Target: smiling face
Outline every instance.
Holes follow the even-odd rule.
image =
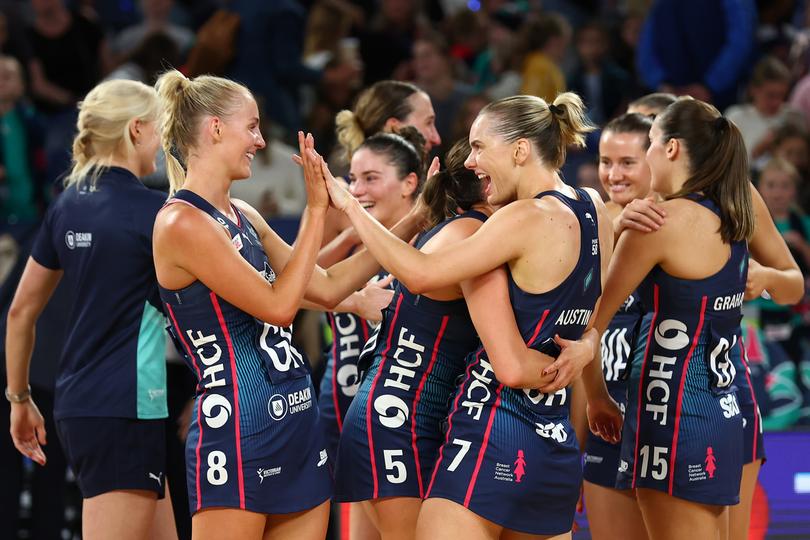
[[[476,119],[471,128],[469,137],[471,149],[470,155],[464,163],[467,168],[473,170],[483,183],[488,203],[494,205],[504,205],[517,199],[517,180],[513,175],[516,169],[512,159],[513,146],[517,143],[507,143],[499,136],[492,132],[493,120],[488,114],[482,114]]]
[[[651,180],[650,166],[647,166],[645,144],[647,136],[639,133],[618,133],[611,131],[604,131],[601,137],[599,145],[599,180],[613,202],[623,207],[635,199],[644,197],[650,192]]]
[[[259,112],[255,101],[252,97],[245,95],[230,116],[221,119],[220,125],[221,143],[221,156],[226,166],[227,173],[232,180],[248,178],[251,174],[251,164],[257,151],[265,147],[266,145],[259,128]]]
[[[350,184],[349,189],[351,193],[371,215],[386,227],[390,227],[404,215],[410,208],[412,204],[412,189],[404,179],[399,178],[396,167],[388,160],[386,155],[362,147],[352,155],[349,177]]]

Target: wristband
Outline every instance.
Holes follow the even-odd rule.
[[[26,390],[20,393],[10,393],[8,387],[5,388],[5,397],[9,402],[14,403],[21,403],[26,401],[30,399],[31,395],[31,388],[29,384]]]

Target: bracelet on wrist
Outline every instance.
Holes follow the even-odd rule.
[[[5,388],[5,398],[11,403],[21,403],[29,400],[31,396],[31,388],[29,384],[26,390],[20,393],[10,393],[8,387]]]

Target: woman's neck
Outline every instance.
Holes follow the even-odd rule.
[[[200,160],[192,156],[189,161],[186,177],[183,188],[192,191],[206,200],[227,217],[235,217],[231,205],[229,191],[232,181],[212,160]]]
[[[539,163],[527,166],[521,166],[517,185],[516,196],[517,200],[524,199],[530,199],[534,197],[539,193],[550,190],[565,191],[570,191],[569,186],[562,181],[557,172],[546,167]]]

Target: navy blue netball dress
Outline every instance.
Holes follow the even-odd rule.
[[[159,289],[170,323],[169,332],[197,379],[196,400],[186,445],[187,481],[191,513],[210,507],[230,507],[270,514],[297,512],[314,507],[330,498],[331,482],[327,464],[328,459],[307,361],[291,344],[291,328],[275,326],[257,319],[225,301],[199,280],[180,290]],[[254,228],[238,209],[232,208],[237,217],[236,224],[195,193],[181,189],[169,203],[185,202],[207,213],[225,228],[235,249],[271,283],[275,275]]]
[[[748,248],[745,241],[731,243],[731,256],[720,271],[707,278],[695,280],[675,278],[656,265],[639,287],[644,305],[651,311],[651,327],[643,355],[635,363],[628,385],[628,404],[622,436],[622,445],[617,487],[656,489],[677,497],[705,504],[730,505],[738,503],[743,457],[743,428],[736,384],[744,374],[738,373],[732,356],[739,355],[741,310],[747,275]],[[710,200],[700,197],[689,198],[718,214],[717,206]]]
[[[601,358],[603,374],[609,394],[625,414],[627,398],[627,380],[632,362],[636,354],[642,354],[649,325],[642,329],[643,318],[646,313],[638,293],[634,292],[626,300],[613,319],[601,338]],[[615,488],[620,458],[621,443],[610,443],[589,431],[585,449],[583,478],[591,483],[610,488]]]
[[[578,444],[569,419],[570,391],[567,387],[552,394],[507,387],[497,380],[485,350],[481,349],[468,357],[465,378],[456,393],[448,422],[449,427],[427,496],[448,499],[464,506],[476,514],[508,529],[531,534],[560,534],[571,530],[582,477],[582,469]],[[580,255],[574,269],[559,286],[545,293],[535,294],[522,291],[509,274],[509,293],[516,320],[522,336],[528,347],[543,351],[545,342],[557,334],[566,339],[579,340],[587,325],[601,292],[601,275],[597,215],[593,202],[585,191],[576,189],[578,198],[574,199],[556,191],[543,192],[535,197],[553,196],[569,207],[578,219],[580,230]]]
[[[338,451],[335,498],[342,502],[367,500],[385,497],[424,497],[444,436],[442,428],[448,413],[448,403],[456,388],[458,377],[464,373],[464,358],[478,346],[479,341],[464,300],[440,301],[413,294],[399,284],[391,303],[385,310],[379,333],[370,341],[361,363],[370,364],[358,393],[347,413]],[[416,244],[417,250],[423,246],[445,226],[456,219],[469,218],[485,220],[486,216],[476,211],[469,211],[441,223],[420,237]]]

